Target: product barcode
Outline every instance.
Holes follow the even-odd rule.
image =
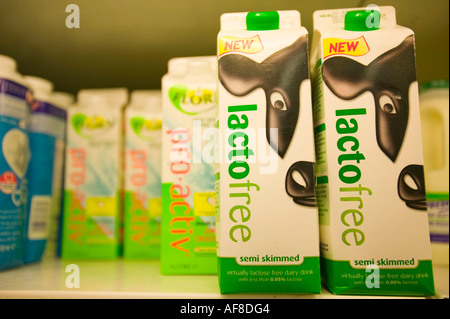
[[[33,225],[31,225],[34,230],[42,230],[46,228],[47,227],[47,223],[43,221],[41,222],[34,222]]]
[[[28,235],[28,239],[46,239],[48,232],[49,216],[51,207],[51,196],[33,196],[31,201],[29,222]]]

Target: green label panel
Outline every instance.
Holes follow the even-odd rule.
[[[161,273],[165,275],[198,274],[217,274],[216,238],[215,235],[215,217],[205,215],[204,211],[201,204],[205,204],[206,199],[201,195],[198,201],[200,207],[194,208],[188,202],[184,200],[183,195],[186,188],[181,186],[170,183],[162,183],[162,214],[161,237]],[[201,193],[193,194],[195,199],[196,195]],[[214,207],[211,208],[214,215]]]
[[[121,206],[119,193],[116,197],[100,199],[87,199],[96,204],[103,200],[105,209],[85,208],[73,191],[66,190],[64,196],[64,213],[62,248],[62,257],[67,259],[69,258],[92,259],[112,259],[117,258],[120,254],[121,248],[119,235],[120,221],[117,208]]]
[[[335,261],[323,258],[322,257],[321,264],[326,285],[333,294],[378,295],[420,296],[425,296],[434,295],[434,284],[432,268],[432,264],[430,260],[421,260],[416,268],[409,269],[405,268],[378,268],[378,270],[369,267],[360,269],[353,268],[348,261]]]
[[[219,258],[219,278],[220,290],[222,294],[237,293],[293,293],[316,294],[321,292],[320,264],[319,257],[305,257],[303,263],[299,265],[267,265],[263,266],[255,265],[248,265],[242,266],[237,263],[235,258]]]
[[[161,224],[160,220],[161,210],[161,203],[160,199],[150,199],[149,204],[147,209],[144,205],[136,196],[134,192],[125,192],[124,220],[124,258],[129,259],[150,259],[159,258],[160,254],[161,230]]]
[[[448,201],[449,199],[449,193],[441,192],[443,193],[432,192],[428,192],[426,195],[427,201]]]

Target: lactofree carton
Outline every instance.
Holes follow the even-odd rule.
[[[222,293],[319,293],[321,289],[319,262],[319,231],[314,189],[314,147],[311,96],[308,63],[308,32],[300,23],[300,14],[296,11],[270,11],[272,12],[230,13],[221,15],[221,30],[218,36],[219,101],[218,106],[217,170],[216,174],[217,200],[217,228],[220,289]]]
[[[314,16],[315,35],[313,40],[311,66],[312,73],[317,167],[317,187],[323,272],[326,285],[336,294],[431,295],[434,290],[425,194],[417,82],[416,78],[414,34],[410,29],[397,25],[394,7],[315,11]]]
[[[122,138],[123,134],[122,111],[128,99],[128,93],[127,89],[88,89],[79,91],[77,105],[68,109],[67,137],[65,177],[64,212],[62,250],[62,257],[66,259],[71,258],[94,259],[111,259],[119,256],[121,248],[120,230],[122,222]]]
[[[162,133],[162,203],[161,274],[217,274],[217,266],[215,227],[214,165],[214,136],[216,81],[216,58],[212,56],[173,58],[168,62],[168,72],[162,79],[163,128]]]
[[[161,90],[138,90],[131,93],[130,105],[126,106],[124,117],[125,132],[124,151],[125,164],[124,179],[124,249],[123,253],[124,258],[139,259],[158,258],[160,254],[161,228],[161,129],[162,125],[161,102]]]

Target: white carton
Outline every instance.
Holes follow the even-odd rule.
[[[121,248],[120,230],[122,222],[122,202],[123,180],[122,157],[123,149],[122,142],[123,132],[122,113],[128,99],[128,90],[124,88],[116,89],[90,89],[80,90],[78,94],[78,106],[68,108],[67,141],[65,164],[65,182],[62,257],[67,258],[100,259],[112,259],[119,256]]]
[[[27,174],[28,183],[25,234],[24,263],[40,261],[44,253],[49,247],[48,243],[57,237],[50,231],[55,229],[55,215],[59,215],[62,198],[62,176],[63,172],[66,113],[64,109],[53,103],[51,96],[53,89],[53,84],[48,80],[34,76],[24,76],[25,79],[33,91],[34,101],[31,110],[29,125],[29,133],[31,156]]]
[[[317,293],[321,292],[319,262],[319,231],[314,189],[314,152],[313,125],[308,64],[308,32],[300,23],[300,14],[296,11],[269,11],[271,12],[229,13],[221,15],[221,30],[218,35],[218,52],[219,84],[217,159],[216,186],[218,206],[217,228],[220,289],[222,293],[253,292],[280,293]]]
[[[124,117],[125,134],[124,149],[124,233],[123,253],[124,258],[143,259],[160,257],[161,207],[161,131],[162,127],[161,90],[136,90],[131,93],[130,104],[126,107]]]
[[[0,54],[0,270],[18,266],[23,263],[24,245],[24,220],[27,198],[27,174],[30,157],[30,149],[28,129],[31,104],[33,103],[33,94],[28,85],[24,80],[22,75],[17,72],[17,64],[14,59]]]
[[[394,7],[368,8],[315,11],[314,16],[314,37],[312,47],[311,69],[312,73],[317,167],[317,187],[323,272],[326,284],[334,294],[367,294],[428,295],[434,292],[425,194],[417,82],[416,78],[414,35],[410,29],[397,25]]]
[[[215,225],[214,172],[214,130],[216,99],[216,60],[214,56],[204,56],[202,57],[188,57],[172,58],[168,64],[168,72],[162,79],[163,124],[162,133],[162,181],[161,270],[161,274],[217,274],[217,267]]]
[[[422,136],[424,155],[424,165],[426,189],[432,256],[433,266],[448,266],[449,262],[449,81],[439,81],[432,81],[421,85],[419,92],[422,132]]]

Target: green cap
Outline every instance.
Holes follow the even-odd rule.
[[[345,16],[345,20],[344,29],[350,31],[369,31],[378,30],[380,26],[380,12],[375,10],[355,10],[353,11],[348,11]]]
[[[267,11],[265,12],[249,12],[246,17],[246,22],[247,30],[256,31],[270,30],[274,30],[279,29],[279,25],[280,19],[279,15],[277,11]]]
[[[444,88],[448,89],[449,87],[449,81],[447,80],[443,80],[435,80],[423,83],[419,88],[419,91],[423,91],[433,89],[440,89]]]

